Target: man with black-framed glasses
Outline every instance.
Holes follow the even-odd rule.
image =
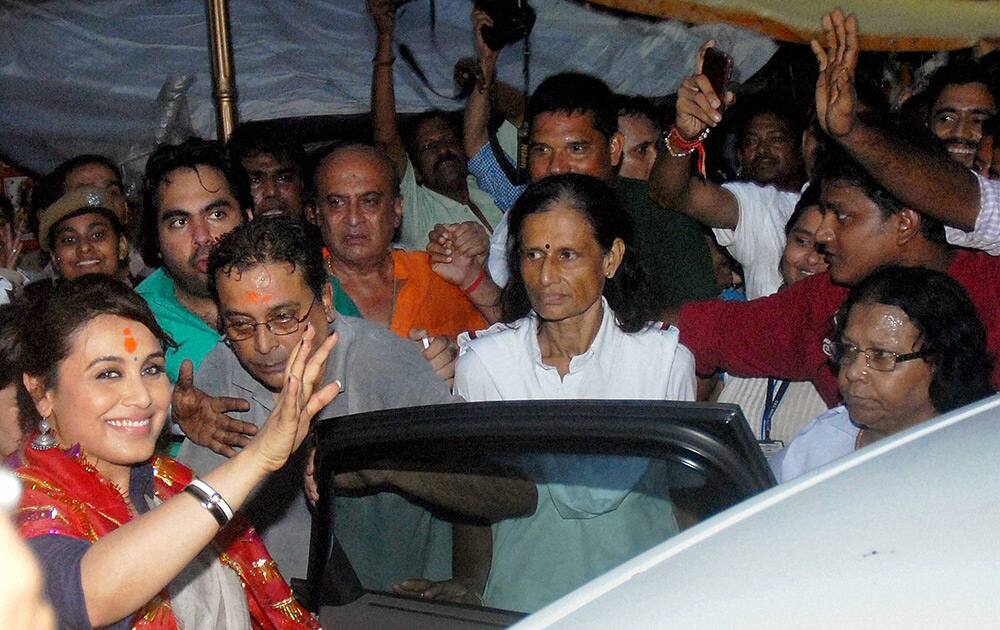
[[[309,326],[315,330],[314,345],[335,333],[339,338],[327,362],[327,381],[340,380],[342,393],[316,416],[318,420],[382,409],[459,402],[413,343],[362,319],[337,314],[321,253],[317,248],[304,248],[306,225],[288,218],[264,218],[242,225],[219,241],[208,259],[209,290],[219,313],[220,330],[225,339],[204,358],[194,380],[210,396],[244,398],[251,404],[248,412],[230,414],[235,418],[261,426],[273,407],[275,395],[283,387],[287,362]],[[414,497],[457,513],[488,520],[533,511],[535,502],[530,483],[495,479],[477,484],[475,474],[458,482],[434,473],[410,473],[393,470],[379,489],[360,497],[336,497],[338,537],[365,587],[387,590],[400,581],[415,575],[444,580],[451,574],[451,525],[405,497]],[[244,507],[286,577],[306,576],[311,519],[302,486],[310,454],[304,447],[290,457],[289,463],[263,483]],[[190,441],[183,445],[177,458],[199,472],[207,472],[225,461],[225,457]],[[393,518],[380,520],[380,527],[369,526],[372,513],[391,514]]]

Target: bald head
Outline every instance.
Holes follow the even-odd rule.
[[[357,168],[361,163],[378,169],[386,179],[387,188],[397,197],[400,193],[400,177],[393,162],[384,151],[372,145],[361,143],[349,143],[336,146],[317,163],[314,174],[314,180],[317,184],[317,195],[320,195],[319,182],[322,177],[336,170]]]
[[[380,149],[365,145],[344,145],[335,149],[320,161],[315,172],[315,208],[312,219],[320,229],[325,244],[331,254],[331,264],[368,269],[387,263],[392,239],[402,220],[402,200],[399,193],[399,178],[392,163]]]

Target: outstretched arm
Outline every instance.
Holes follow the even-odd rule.
[[[810,45],[818,60],[820,72],[816,87],[816,102],[817,114],[821,127],[846,150],[882,185],[905,204],[946,224],[967,231],[974,229],[980,209],[979,183],[969,170],[945,156],[933,153],[925,147],[913,145],[865,123],[857,116],[857,98],[855,88],[855,74],[859,51],[857,22],[853,14],[846,16],[838,9],[823,17],[822,43],[814,39]]]
[[[334,486],[340,490],[356,490],[369,491],[377,489],[391,490],[411,496],[437,507],[468,518],[493,522],[508,518],[529,515],[534,512],[537,501],[535,485],[517,472],[499,467],[484,466],[482,470],[466,473],[403,470],[390,468],[371,469],[337,474],[334,479]]]
[[[376,54],[373,60],[372,91],[371,100],[373,134],[375,142],[385,151],[396,166],[401,177],[407,167],[407,157],[404,145],[398,129],[393,80],[393,70],[394,58],[392,48],[396,4],[391,0],[367,0],[368,10],[374,21],[377,34]]]
[[[659,152],[650,175],[650,196],[661,205],[683,213],[708,226],[717,228],[734,229],[739,219],[739,207],[736,198],[722,187],[692,175],[692,155],[676,158],[668,150]],[[677,93],[676,116],[674,126],[685,139],[696,139],[707,129],[714,128],[722,121],[721,100],[715,93],[707,76],[701,72],[705,51],[714,45],[715,41],[708,41],[700,48],[696,57],[694,74],[683,81]],[[727,92],[725,97],[727,103],[732,103],[735,97],[731,92]]]
[[[464,148],[467,156],[474,156],[488,142],[489,124],[491,113],[491,95],[493,91],[498,53],[487,46],[482,39],[481,27],[492,25],[492,21],[485,12],[475,9],[472,14],[474,39],[477,56],[477,82],[467,100],[463,124],[463,136]]]

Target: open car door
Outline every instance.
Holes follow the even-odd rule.
[[[393,593],[364,567],[379,559],[360,556],[354,538],[361,534],[377,535],[401,524],[390,512],[380,515],[386,522],[344,520],[342,492],[334,490],[334,476],[381,469],[443,473],[450,475],[495,475],[498,483],[517,477],[535,486],[538,512],[548,508],[546,501],[556,502],[561,492],[573,493],[580,484],[568,483],[547,493],[558,484],[540,482],[534,462],[566,462],[585,467],[596,461],[602,463],[584,484],[614,494],[618,478],[632,471],[643,494],[669,497],[670,510],[661,517],[670,524],[650,546],[774,485],[773,477],[737,406],[673,402],[580,400],[473,403],[390,410],[319,421],[317,425],[316,477],[320,495],[314,519],[308,580],[301,595],[312,610],[317,610],[325,628],[488,628],[508,626],[533,610],[499,610],[491,607],[489,586],[484,607],[408,598]],[[547,585],[548,576],[523,576],[527,583]],[[387,562],[397,561],[395,544],[384,552]],[[367,494],[394,494],[381,487]],[[639,494],[630,485],[622,494]],[[571,590],[588,580],[567,586]],[[440,515],[432,504],[424,506]]]

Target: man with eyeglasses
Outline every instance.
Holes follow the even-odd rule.
[[[681,342],[694,353],[699,374],[710,374],[718,369],[741,376],[768,376],[796,381],[811,381],[828,405],[835,406],[840,400],[836,377],[823,348],[823,340],[830,337],[834,315],[852,287],[880,268],[890,265],[929,268],[947,273],[966,290],[986,328],[988,349],[996,355],[1000,346],[1000,259],[982,252],[952,249],[946,243],[942,223],[901,203],[844,151],[830,148],[819,167],[823,218],[815,236],[829,264],[828,271],[802,280],[774,295],[745,303],[710,301],[685,304],[679,315]],[[993,385],[1000,385],[1000,369],[993,370]]]
[[[986,331],[965,291],[948,275],[921,267],[897,267],[883,267],[855,286],[838,312],[832,338],[823,345],[833,363],[843,404],[817,416],[798,433],[787,447],[770,460],[776,478],[783,483],[877,441],[992,394],[991,359],[986,350]]]
[[[250,402],[249,412],[231,414],[259,427],[264,423],[285,380],[286,363],[308,327],[315,329],[315,345],[333,333],[339,338],[328,360],[326,381],[339,380],[343,387],[337,398],[317,414],[317,421],[361,412],[459,401],[412,343],[362,319],[337,315],[320,250],[300,246],[306,237],[306,225],[286,218],[264,218],[242,225],[222,239],[209,256],[209,289],[218,310],[224,339],[204,359],[194,380],[210,395],[244,398]],[[401,580],[415,576],[441,580],[451,576],[451,525],[404,497],[410,496],[458,514],[489,520],[531,512],[536,504],[531,483],[494,477],[478,483],[475,475],[456,476],[381,470],[376,493],[358,497],[337,497],[335,504],[337,536],[365,587],[386,590]],[[306,576],[311,519],[302,487],[310,456],[307,448],[301,449],[262,485],[242,509],[253,521],[286,578]],[[226,461],[223,456],[189,441],[183,445],[177,458],[202,474]]]

